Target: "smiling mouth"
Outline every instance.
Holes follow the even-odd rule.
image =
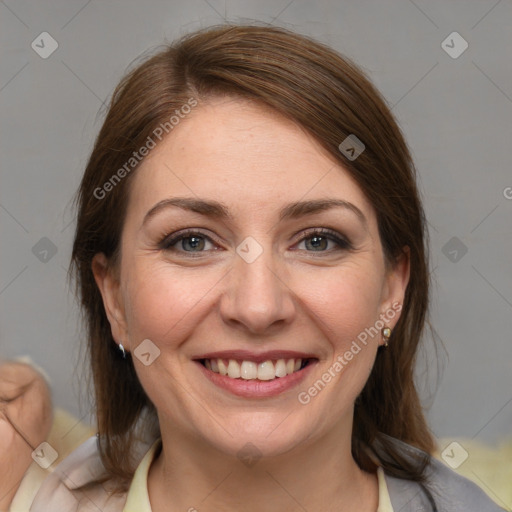
[[[204,367],[213,372],[235,380],[250,380],[269,381],[285,377],[292,374],[300,371],[313,362],[318,360],[314,358],[303,359],[301,358],[293,358],[272,360],[268,360],[258,363],[253,361],[216,358],[212,359],[200,359],[198,360]]]

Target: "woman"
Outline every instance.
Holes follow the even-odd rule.
[[[377,91],[353,64],[319,43],[281,29],[229,25],[192,34],[138,66],[118,86],[83,177],[78,196],[78,218],[72,258],[86,319],[97,406],[98,434],[63,462],[41,488],[31,510],[194,511],[355,510],[363,512],[413,510],[500,510],[479,489],[429,457],[434,447],[413,381],[414,362],[428,307],[428,272],[423,214],[410,155],[397,125]]]

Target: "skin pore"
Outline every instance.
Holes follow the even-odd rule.
[[[149,469],[148,490],[153,511],[239,511],[377,511],[378,502],[377,477],[361,471],[350,454],[354,402],[370,374],[382,337],[376,336],[306,405],[297,400],[299,392],[308,390],[349,348],[358,335],[403,300],[409,276],[409,262],[405,256],[391,268],[386,266],[373,207],[349,173],[296,124],[263,107],[238,98],[217,98],[197,107],[149,155],[134,175],[122,237],[119,269],[109,270],[104,255],[95,256],[92,269],[102,294],[114,339],[132,353],[143,340],[150,339],[161,353],[148,367],[133,357],[139,380],[158,411],[164,449]],[[242,398],[218,387],[205,377],[194,358],[213,350],[292,350],[311,353],[319,360],[302,383],[278,395],[265,398]],[[158,204],[173,197],[223,203],[228,215],[215,217],[211,208],[200,213],[168,204]],[[280,218],[281,211],[292,203],[329,199],[350,204],[290,215]],[[235,251],[248,236],[256,240],[263,252],[250,264]],[[255,446],[262,457],[250,468],[236,455],[248,442]],[[397,311],[386,324],[393,329],[400,315]],[[176,240],[178,233],[190,238]]]

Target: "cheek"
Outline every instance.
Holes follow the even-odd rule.
[[[326,393],[322,398],[326,407],[332,408],[333,415],[342,414],[347,404],[353,404],[365,385],[372,371],[380,339],[380,331],[374,327],[379,315],[380,280],[378,276],[369,272],[365,274],[346,274],[339,283],[330,283],[326,288],[326,295],[330,298],[319,307],[324,323],[328,328],[324,331],[325,336],[330,342],[333,357],[326,365],[325,371],[335,377],[330,382],[330,393]]]
[[[375,267],[350,265],[340,269],[339,273],[318,281],[317,294],[309,293],[309,309],[315,310],[318,325],[323,332],[325,339],[329,342],[332,355],[330,361],[326,361],[326,371],[335,376],[330,387],[331,393],[324,394],[322,400],[326,400],[326,405],[340,412],[347,403],[353,403],[365,384],[372,370],[380,338],[380,331],[374,327],[379,317],[380,296],[382,284],[382,278]],[[335,406],[329,401],[333,396],[337,397]]]
[[[364,329],[373,325],[378,318],[382,280],[380,275],[370,268],[357,267],[359,268],[345,268],[334,274],[330,273],[323,278],[316,280],[316,286],[305,289],[303,293],[307,294],[309,303],[308,307],[315,312],[318,318],[330,332],[330,337],[336,345],[335,349],[342,349],[345,344],[356,338]]]
[[[182,271],[178,272],[167,263],[146,261],[142,257],[140,262],[135,262],[126,273],[125,284],[123,292],[127,327],[131,343],[136,345],[145,339],[149,339],[158,345],[167,344],[169,339],[179,340],[185,336],[189,328],[189,320],[201,311],[201,300],[212,285],[196,275]]]

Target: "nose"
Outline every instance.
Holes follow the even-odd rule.
[[[294,317],[296,308],[294,303],[292,290],[286,284],[287,280],[282,268],[274,262],[271,249],[265,249],[261,255],[254,261],[249,263],[237,254],[234,258],[233,267],[228,275],[227,288],[221,299],[220,306],[220,312],[222,319],[233,327],[244,330],[253,334],[267,334],[290,323]]]

